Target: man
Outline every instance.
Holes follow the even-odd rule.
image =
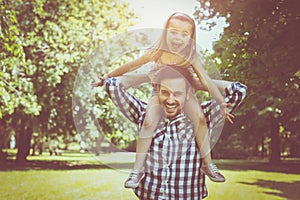
[[[154,199],[163,199],[167,200],[180,199],[184,200],[191,199],[201,199],[207,196],[204,176],[200,170],[201,162],[194,136],[192,121],[183,113],[183,108],[190,94],[190,85],[181,74],[174,70],[166,68],[159,72],[157,79],[158,87],[157,91],[160,105],[165,114],[161,119],[153,134],[153,138],[145,164],[145,176],[138,187],[134,191],[139,198],[147,200]],[[128,93],[118,79],[114,78],[106,79],[104,84],[111,99],[114,103],[129,120],[136,123],[140,129],[145,116],[146,108],[146,104],[132,95]],[[234,83],[223,81],[214,81],[221,91],[226,93],[225,101],[230,104],[228,111],[230,112],[241,103],[246,94],[246,86],[239,83]],[[207,119],[209,129],[211,129],[220,123],[222,118],[219,107],[216,101],[212,100],[202,104],[202,108]],[[227,87],[223,86],[225,83]]]

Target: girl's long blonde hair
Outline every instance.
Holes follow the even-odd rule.
[[[182,63],[177,63],[176,66],[181,67],[187,67],[191,65],[191,61],[193,60],[196,55],[196,28],[194,20],[188,15],[184,13],[179,12],[175,12],[168,18],[164,25],[164,28],[161,36],[158,42],[150,49],[151,53],[151,56],[154,61],[157,62],[161,56],[162,56],[163,52],[168,51],[168,48],[166,42],[166,38],[169,25],[171,19],[176,19],[188,22],[192,25],[192,33],[191,38],[189,43],[190,43],[178,56],[182,57],[183,59]]]

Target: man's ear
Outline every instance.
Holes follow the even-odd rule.
[[[189,100],[191,96],[192,94],[193,96],[192,88],[190,86],[189,89],[188,88],[186,99]]]
[[[155,83],[153,86],[156,90],[158,93],[160,90],[160,86],[162,85]]]

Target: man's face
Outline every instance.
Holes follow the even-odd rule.
[[[161,105],[167,117],[171,119],[181,112],[187,98],[186,81],[182,78],[175,78],[173,79],[166,79],[162,80],[160,86],[158,96],[160,105]]]

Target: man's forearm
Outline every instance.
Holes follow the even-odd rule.
[[[216,85],[225,94],[225,102],[230,104],[231,105],[227,106],[227,111],[230,112],[234,111],[242,102],[246,96],[247,88],[247,86],[243,84],[238,82],[234,82],[218,80],[213,80]],[[220,108],[217,103],[216,100],[209,100],[211,101],[202,102],[201,105],[204,113],[207,118],[207,121],[211,124],[207,127],[213,127],[217,124],[222,121],[222,118],[219,112]]]
[[[115,78],[110,78],[106,80],[105,79],[104,84],[107,92],[109,96],[112,101],[128,119],[137,124],[139,124],[141,119],[141,116],[146,109],[147,104],[143,102],[135,97],[131,94],[126,91],[121,83]]]
[[[225,90],[229,85],[233,83],[234,82],[222,80],[212,80],[213,82],[219,90],[223,95],[225,94]]]

